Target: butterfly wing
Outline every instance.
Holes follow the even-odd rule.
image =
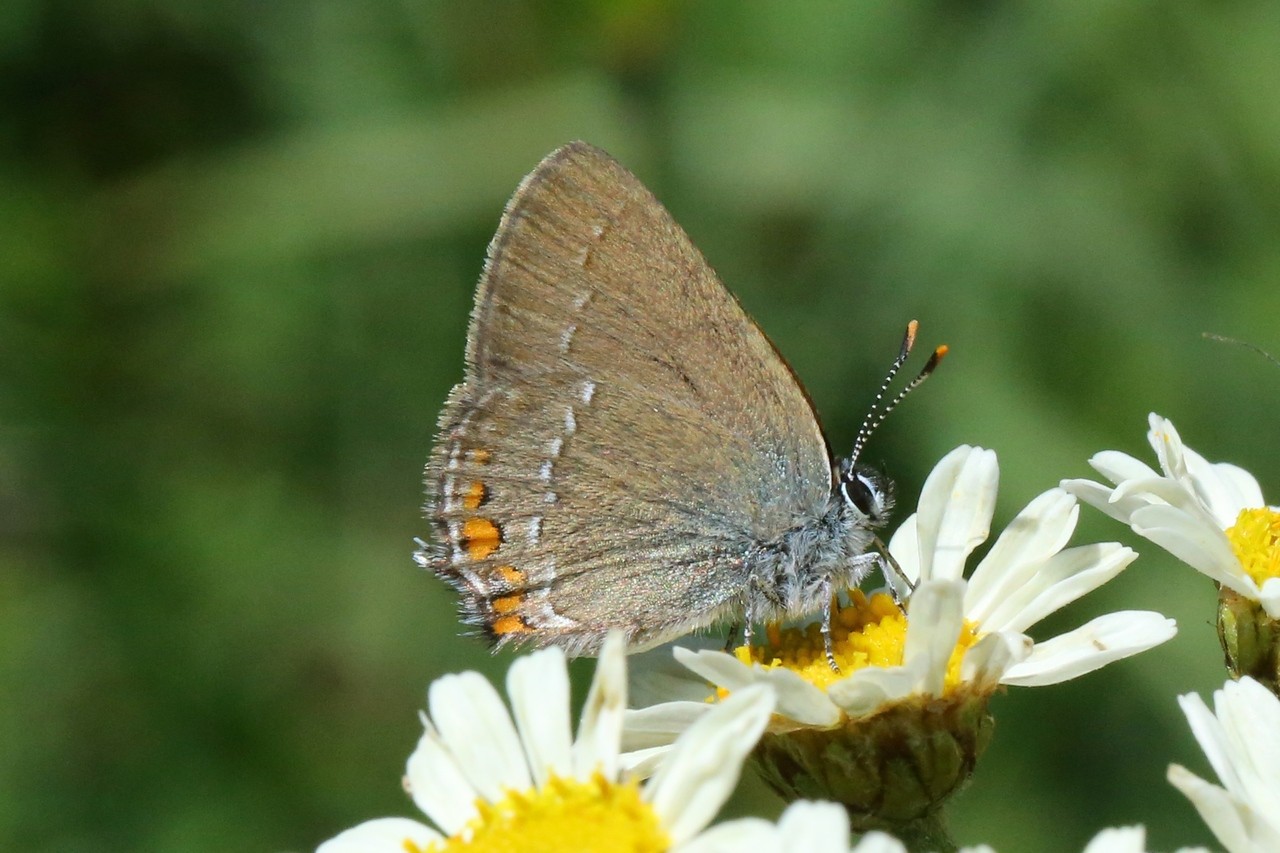
[[[633,646],[651,645],[732,612],[745,583],[747,549],[822,513],[833,488],[830,456],[811,404],[791,371],[664,208],[633,175],[600,150],[574,142],[550,154],[517,189],[492,243],[471,319],[465,381],[455,387],[440,418],[438,439],[427,469],[428,515],[435,528],[434,544],[423,559],[460,591],[464,619],[483,626],[498,640],[561,644],[574,653],[595,651],[609,628],[623,628]]]

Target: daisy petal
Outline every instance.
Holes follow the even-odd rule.
[[[674,658],[691,671],[711,683],[732,691],[753,683],[754,679],[753,671],[732,655],[719,651],[705,649],[696,651],[677,646],[672,651]]]
[[[828,687],[828,696],[835,703],[852,719],[872,713],[891,701],[910,695],[923,680],[925,672],[925,660],[923,656],[912,666],[882,667],[869,667],[857,670]]]
[[[1075,529],[1079,508],[1075,498],[1061,489],[1051,489],[1038,496],[1009,524],[971,575],[965,603],[965,616],[987,627],[990,614],[1013,595],[1021,594],[1025,600],[1031,597],[1024,592],[1027,582],[1037,580],[1039,567],[1064,547]],[[990,630],[1001,630],[1001,623],[991,624]]]
[[[1004,632],[994,632],[986,635],[965,653],[962,663],[962,677],[964,681],[986,686],[1001,683],[1007,671],[1013,664],[1026,659],[1033,647],[1032,639],[1024,635]]]
[[[1133,512],[1150,504],[1149,500],[1142,496],[1117,496],[1114,489],[1086,479],[1063,479],[1058,486],[1083,502],[1128,525]]]
[[[620,631],[611,631],[601,649],[592,683],[583,709],[577,738],[573,746],[574,776],[583,782],[589,780],[594,773],[599,772],[608,780],[616,780],[627,699],[625,639]]]
[[[1113,483],[1117,484],[1125,480],[1154,477],[1158,475],[1153,469],[1138,459],[1128,454],[1118,451],[1101,451],[1090,458],[1089,465]]]
[[[962,580],[934,580],[921,582],[911,597],[904,648],[904,663],[908,665],[917,660],[922,660],[924,677],[920,690],[924,695],[937,696],[942,694],[949,659],[958,639],[964,621],[963,604],[965,585]]]
[[[1266,614],[1273,619],[1280,619],[1280,578],[1273,577],[1266,580],[1262,586],[1258,595],[1258,599]]]
[[[1010,667],[1002,681],[1007,685],[1038,686],[1058,683],[1093,671],[1109,663],[1151,648],[1171,638],[1177,632],[1174,621],[1154,612],[1140,611],[1120,611],[1099,617],[1076,629],[1036,645],[1027,659]]]
[[[998,483],[998,468],[995,452],[985,449],[962,446],[948,454],[930,473],[921,494],[917,522],[922,581],[931,578],[953,580],[960,578],[968,555],[988,537]]]
[[[1099,832],[1085,847],[1083,853],[1145,853],[1145,829],[1141,825],[1131,827],[1109,828]]]
[[[1246,584],[1239,563],[1222,531],[1199,523],[1180,510],[1173,507],[1152,505],[1135,512],[1131,523],[1135,532],[1163,548],[1171,554],[1219,583],[1244,595],[1250,595],[1250,584]]]
[[[739,853],[744,850],[763,851],[776,851],[780,843],[776,827],[768,821],[760,818],[741,818],[722,823],[710,828],[679,848],[678,853]]]
[[[488,799],[498,799],[506,788],[524,789],[531,785],[523,749],[509,713],[491,683],[475,671],[443,676],[429,687],[428,700],[431,717],[444,743],[457,760],[459,766],[477,792]]]
[[[791,720],[806,726],[827,727],[835,725],[840,720],[841,712],[824,691],[792,670],[784,668],[774,668],[758,673],[759,681],[773,688],[777,698],[777,713]]]
[[[1230,853],[1245,853],[1259,849],[1254,847],[1240,813],[1240,806],[1227,791],[1202,779],[1179,765],[1173,764],[1168,768],[1167,780],[1190,800],[1204,822]]]
[[[445,840],[441,835],[425,825],[409,819],[395,817],[370,820],[349,829],[320,845],[315,853],[403,853],[408,849],[425,849],[437,842]]]
[[[1010,589],[989,617],[982,621],[984,629],[1022,633],[1044,618],[1114,578],[1138,556],[1136,552],[1117,543],[1099,543],[1091,545],[1080,546],[1059,552],[1046,561],[1025,581],[1020,589]]]
[[[512,664],[507,677],[507,690],[516,724],[535,783],[540,788],[550,775],[569,776],[572,770],[572,742],[569,682],[563,650],[553,647],[518,658]]]
[[[778,834],[782,841],[780,853],[848,853],[849,821],[847,814],[842,807],[832,803],[804,801],[793,802],[783,813],[777,824]]]
[[[1241,509],[1261,507],[1266,504],[1258,481],[1245,469],[1229,463],[1217,463],[1213,467],[1228,501],[1236,507],[1235,513],[1229,520],[1232,524]]]
[[[693,837],[712,820],[737,783],[743,761],[754,747],[768,722],[775,703],[772,691],[764,686],[750,686],[736,691],[688,730],[644,789],[643,797],[651,804],[676,847]]]
[[[898,526],[889,542],[888,549],[897,562],[904,576],[913,585],[918,582],[920,575],[920,557],[917,526],[917,515],[913,513]],[[902,583],[896,572],[890,571],[887,575],[891,587],[898,600],[904,600],[910,596],[910,587]]]
[[[705,701],[676,701],[662,703],[641,709],[630,709],[625,713],[622,747],[624,751],[630,751],[668,745],[715,706]]]
[[[424,721],[427,728],[407,763],[406,776],[408,791],[416,806],[437,826],[449,835],[458,832],[477,814],[476,805],[479,795],[462,771],[454,757],[429,721]]]
[[[892,836],[879,831],[873,831],[865,834],[850,853],[908,853],[905,845]]]

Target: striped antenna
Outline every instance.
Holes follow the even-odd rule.
[[[856,436],[850,459],[851,466],[856,461],[873,433],[910,392],[920,385],[931,375],[948,351],[948,347],[944,344],[936,348],[919,374],[909,383],[881,409],[881,404],[890,384],[907,359],[915,342],[919,322],[912,320],[908,324],[899,352],[890,367]]]

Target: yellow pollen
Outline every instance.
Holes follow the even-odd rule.
[[[1260,586],[1268,579],[1280,576],[1280,514],[1268,507],[1241,510],[1234,526],[1225,531],[1233,550],[1247,574]]]
[[[748,665],[756,663],[767,669],[782,667],[790,669],[817,686],[824,689],[858,669],[870,666],[883,667],[902,665],[908,616],[887,593],[876,593],[870,599],[860,590],[852,590],[848,607],[833,602],[831,629],[832,648],[840,673],[833,672],[827,660],[820,625],[816,623],[800,628],[780,628],[768,625],[766,646],[741,646],[734,651],[738,659]],[[948,691],[960,683],[960,665],[965,651],[979,640],[977,626],[966,621],[948,665],[945,686]]]
[[[660,853],[670,848],[671,842],[652,807],[641,799],[638,780],[614,784],[597,772],[588,782],[553,776],[540,788],[521,791],[508,791],[500,801],[491,803],[482,800],[477,803],[478,813],[461,832],[429,848],[429,852],[462,851],[469,853],[522,853],[526,851],[564,851],[570,853]]]

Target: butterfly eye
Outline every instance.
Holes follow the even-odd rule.
[[[871,478],[857,471],[852,471],[841,481],[841,491],[846,501],[868,518],[874,518],[878,517],[883,506],[879,485]]]

